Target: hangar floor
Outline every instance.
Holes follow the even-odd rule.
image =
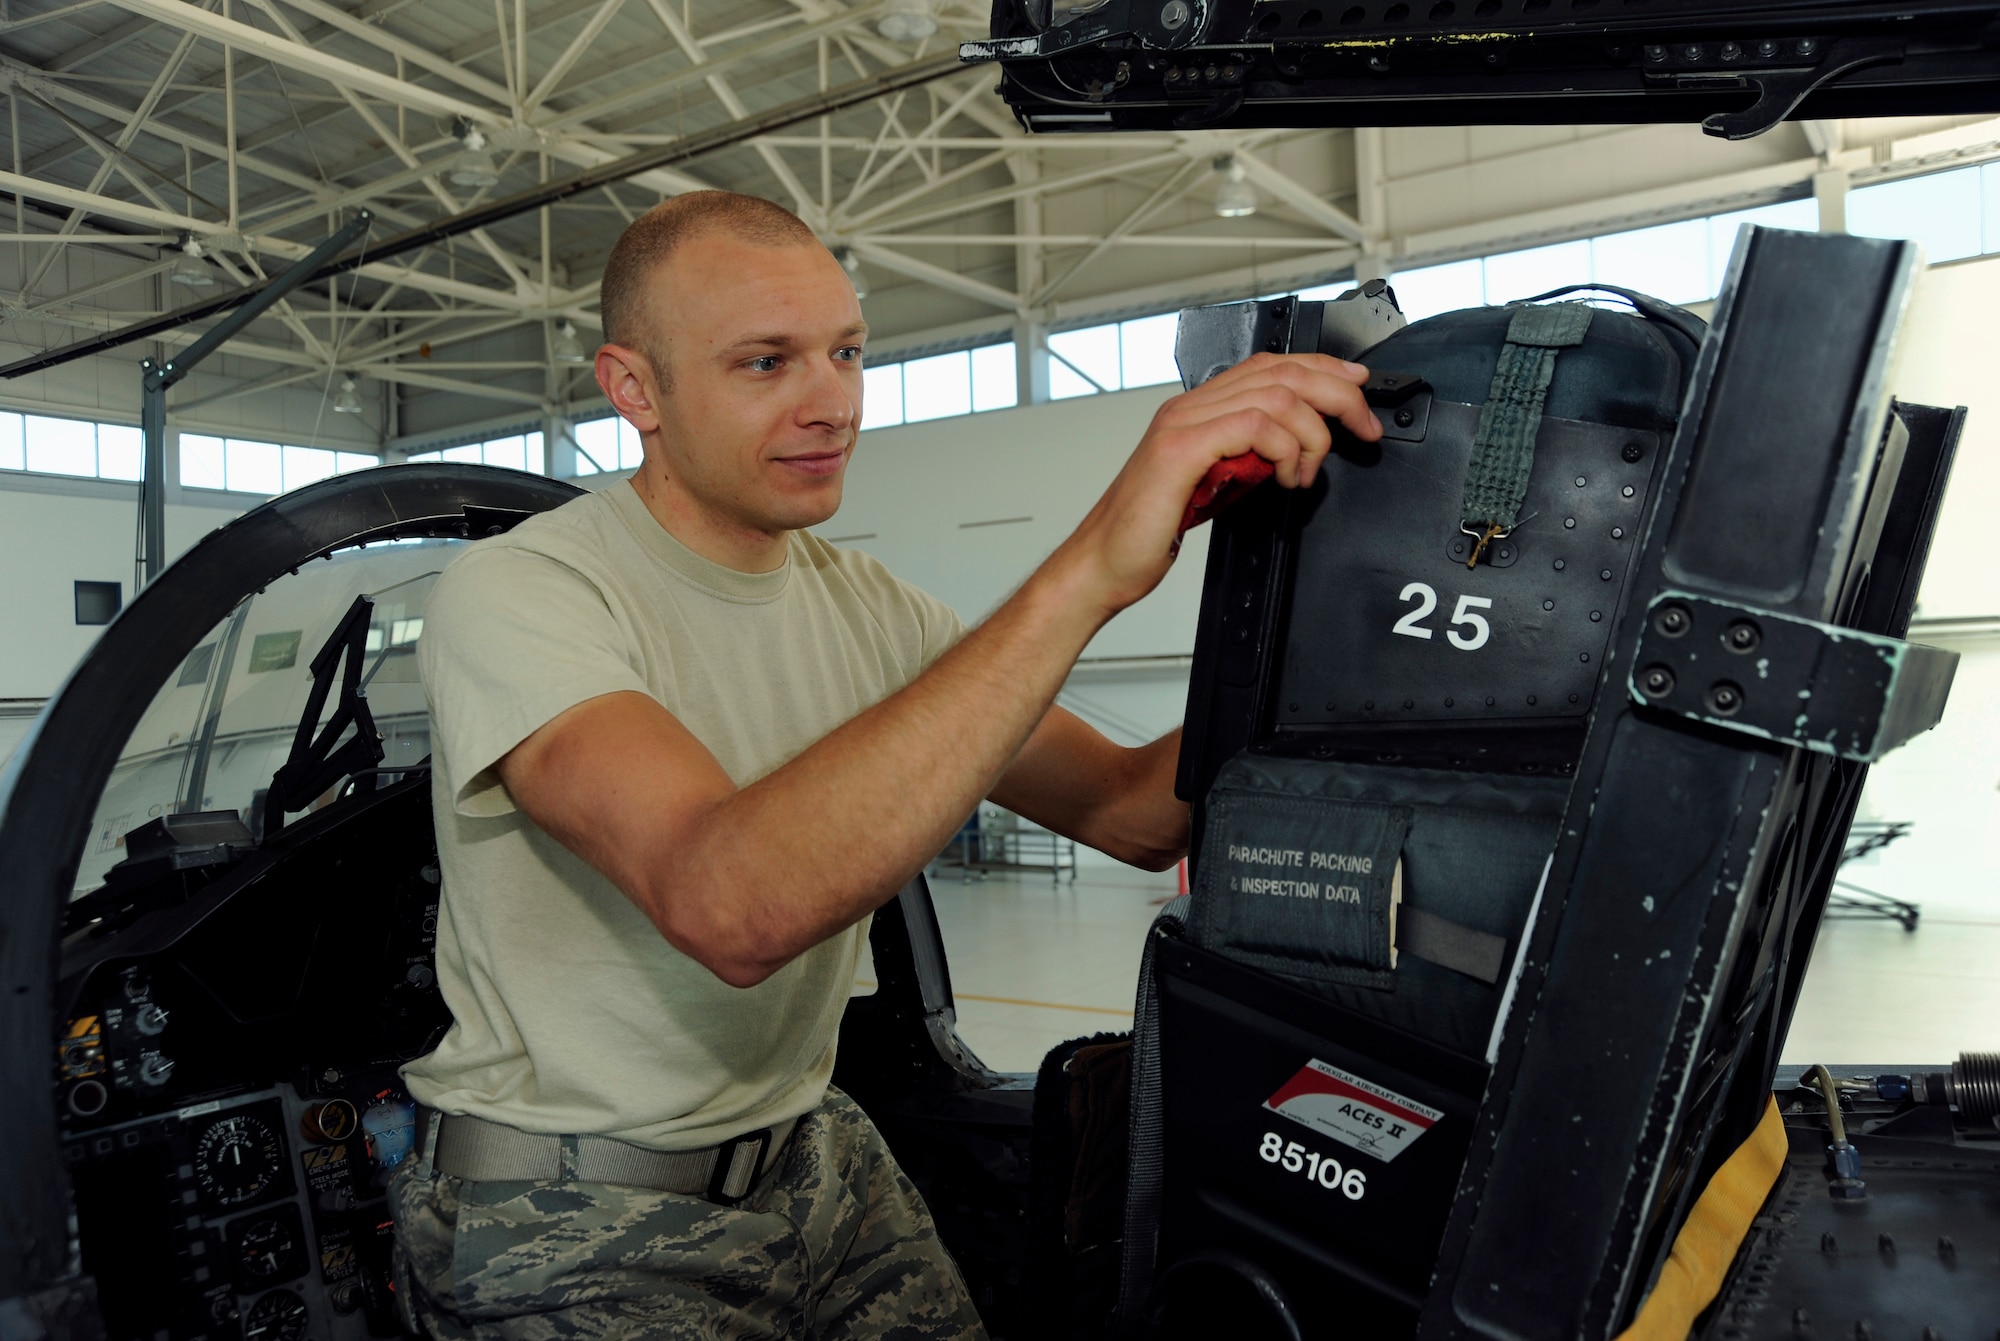
[[[1975,881],[1936,880],[1921,897],[1922,915],[1914,932],[1884,920],[1832,921],[1823,924],[1782,1060],[1789,1063],[1949,1063],[1964,1051],[1993,1051],[2000,1044],[2000,902],[1990,878]]]
[[[954,867],[932,870],[931,889],[948,955],[961,1036],[983,1062],[1001,1072],[1035,1072],[1048,1050],[1061,1041],[1100,1032],[1129,1030],[1145,933],[1160,907],[1178,892],[1175,873],[1153,874],[1121,866],[1085,865],[1073,881],[1052,882],[1047,873],[994,872],[964,883]],[[874,990],[873,967],[865,958],[857,973],[856,993]]]
[[[951,869],[933,875],[932,891],[949,954],[961,1035],[986,1064],[1004,1072],[1032,1072],[1055,1043],[1096,1032],[1129,1029],[1143,937],[1159,906],[1176,893],[1175,876],[1087,864],[1074,881],[1053,885],[1045,874],[998,873],[964,884]],[[1849,867],[1858,882],[1895,891],[1923,905],[1915,932],[1884,920],[1830,921],[1823,928],[1783,1060],[1795,1063],[1948,1063],[1961,1052],[2000,1047],[2000,904],[1983,869],[1967,871],[1963,880],[1926,879],[1920,894],[1885,855],[1883,867]],[[856,989],[872,990],[872,970],[864,964]]]
[[[1161,905],[1177,894],[1175,873],[1153,874],[1123,867],[1085,865],[1072,881],[1054,884],[1042,873],[992,873],[982,882],[961,883],[953,871],[943,870],[931,885],[950,961],[961,1035],[986,1064],[1000,1071],[1036,1071],[1048,1050],[1061,1041],[1100,1032],[1129,1030],[1145,934]]]

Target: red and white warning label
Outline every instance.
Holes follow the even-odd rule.
[[[1442,1111],[1424,1105],[1377,1084],[1313,1058],[1263,1104],[1266,1109],[1388,1163],[1434,1125],[1443,1115]]]

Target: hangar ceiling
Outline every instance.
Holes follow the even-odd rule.
[[[1809,189],[1816,172],[1872,169],[1889,137],[1948,128],[1952,122],[1784,127],[1756,142],[1726,145],[1681,126],[1269,131],[1026,137],[994,92],[996,71],[983,66],[562,202],[299,294],[183,387],[175,410],[218,412],[226,399],[351,373],[371,389],[377,441],[442,421],[561,413],[594,393],[587,368],[551,357],[561,322],[594,339],[597,272],[624,223],[665,195],[710,185],[779,199],[864,267],[876,350],[905,352],[1472,253],[1500,238],[1576,236],[1590,220],[1683,217],[1707,199],[1750,204]],[[13,0],[0,10],[0,73],[12,150],[0,170],[1,343],[26,354],[176,307],[198,293],[170,280],[191,236],[218,286],[253,281],[303,254],[351,210],[365,205],[396,232],[526,187],[934,55],[986,30],[977,0],[105,0]],[[1236,163],[1260,202],[1250,217],[1217,217],[1223,159]],[[4,388],[59,401],[72,382],[23,379]],[[104,357],[127,369],[138,349]]]
[[[884,0],[847,7],[830,0],[392,0],[124,0],[16,4],[0,28],[0,76],[9,92],[13,158],[0,180],[17,198],[14,238],[28,258],[14,281],[17,312],[56,343],[149,310],[139,282],[172,272],[184,233],[200,243],[220,283],[245,282],[303,253],[344,210],[366,205],[395,230],[931,54],[984,31],[985,10],[962,0]],[[625,222],[664,195],[709,185],[754,192],[789,204],[833,245],[851,247],[871,280],[870,319],[886,334],[975,322],[1178,274],[1250,258],[1333,252],[1359,239],[1326,132],[1156,135],[1029,142],[993,93],[996,71],[983,67],[713,155],[685,171],[657,171],[366,271],[333,298],[301,299],[234,349],[306,375],[328,366],[419,387],[452,388],[475,370],[437,357],[405,369],[405,356],[516,327],[594,320],[595,276]],[[1215,157],[1229,152],[1280,207],[1238,222],[1214,217]],[[924,41],[896,42],[879,32],[889,11],[922,15],[936,30]],[[97,265],[77,284],[76,248],[106,249],[129,264]],[[498,180],[480,184],[462,169],[470,152],[487,153]]]

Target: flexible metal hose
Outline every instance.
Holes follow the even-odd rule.
[[[1953,1102],[1963,1118],[1978,1122],[1991,1122],[2000,1116],[2000,1053],[1963,1053],[1953,1066],[1951,1078]]]
[[[1837,1085],[1834,1078],[1823,1064],[1814,1066],[1808,1074],[1813,1078],[1819,1089],[1825,1104],[1834,1145],[1839,1146],[1847,1144],[1843,1115],[1840,1107]]]

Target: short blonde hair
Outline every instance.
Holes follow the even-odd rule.
[[[818,245],[819,239],[804,222],[786,208],[764,198],[720,190],[701,190],[667,199],[632,222],[614,245],[601,278],[600,296],[603,331],[608,342],[636,349],[647,357],[663,384],[666,378],[664,336],[651,321],[647,301],[649,282],[680,245],[707,232],[720,231],[761,246]]]

